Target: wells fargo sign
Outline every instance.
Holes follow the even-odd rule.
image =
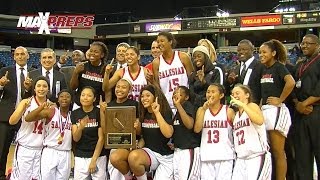
[[[273,26],[280,25],[282,24],[281,20],[281,16],[279,15],[265,15],[261,16],[253,16],[241,17],[241,27],[249,27],[266,26]]]

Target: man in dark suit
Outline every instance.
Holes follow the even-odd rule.
[[[65,79],[64,74],[59,71],[54,69],[53,66],[55,65],[56,61],[56,57],[55,53],[52,49],[48,48],[46,48],[41,51],[41,68],[38,69],[30,72],[24,84],[27,91],[27,93],[25,93],[25,97],[31,97],[33,93],[33,89],[31,89],[31,84],[32,80],[37,78],[39,76],[44,76],[48,78],[50,83],[50,91],[49,100],[56,103],[57,101],[58,93],[63,89],[67,89],[67,85]]]
[[[240,83],[244,85],[248,85],[250,88],[252,92],[253,96],[253,101],[258,104],[260,103],[261,95],[261,88],[260,81],[263,68],[263,65],[253,56],[254,48],[253,44],[248,40],[244,39],[244,40],[239,41],[237,50],[238,52],[238,56],[241,63],[234,68],[230,70],[227,80],[226,85],[228,92],[230,92],[233,88],[235,84]]]
[[[0,71],[0,112],[1,116],[0,121],[0,180],[6,179],[5,175],[7,159],[7,154],[8,156],[10,146],[15,134],[18,130],[20,124],[14,125],[9,125],[8,121],[11,115],[15,109],[17,104],[21,101],[25,90],[23,84],[24,80],[27,75],[28,68],[27,67],[27,60],[29,59],[29,55],[26,48],[22,47],[17,47],[13,53],[14,59],[16,63],[12,66],[2,68]]]

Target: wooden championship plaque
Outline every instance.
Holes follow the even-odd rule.
[[[136,110],[135,106],[119,106],[115,107],[107,107],[106,111],[105,130],[105,148],[108,149],[131,149],[129,148],[135,149],[136,147],[136,131],[134,127],[134,123],[136,120]]]

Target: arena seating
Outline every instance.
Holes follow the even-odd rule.
[[[226,69],[227,69],[233,66],[238,58],[237,59],[237,54],[234,52],[220,52],[219,54],[218,52],[218,57],[217,62],[221,64],[225,65]],[[0,62],[2,62],[5,66],[9,66],[14,64],[12,53],[8,51],[0,51]],[[39,61],[40,57],[40,53],[30,53],[30,57],[28,63],[29,66],[33,66],[35,68],[39,67],[40,63]],[[153,57],[150,55],[143,54],[145,55],[141,55],[140,63],[143,67],[149,63],[153,60]],[[296,52],[289,51],[288,55],[289,59],[292,64],[295,64],[299,56]],[[71,60],[70,62],[69,60],[67,65],[71,65]],[[257,53],[253,54],[258,58],[258,54]],[[59,59],[59,56],[56,58]]]

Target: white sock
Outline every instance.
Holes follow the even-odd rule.
[[[139,176],[136,176],[137,180],[147,180],[147,176],[145,172],[143,175],[138,177]]]
[[[128,173],[124,175],[125,179],[127,180],[128,179],[132,179],[132,175],[130,171],[128,171]]]

